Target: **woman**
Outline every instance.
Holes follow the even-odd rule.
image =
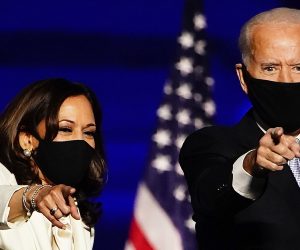
[[[50,79],[36,82],[24,89],[7,107],[0,118],[0,249],[46,249],[92,249],[94,234],[94,226],[99,216],[99,205],[92,199],[98,196],[103,185],[103,178],[105,171],[102,142],[100,131],[101,116],[98,104],[94,94],[85,85],[73,83],[63,79]]]

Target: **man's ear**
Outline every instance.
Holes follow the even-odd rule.
[[[238,63],[240,64],[236,64],[235,66],[237,75],[239,79],[241,87],[242,87],[243,91],[247,94],[248,94],[248,90],[247,85],[244,80],[242,68],[242,64]]]
[[[26,150],[32,151],[35,147],[34,137],[29,133],[27,132],[20,132],[19,135],[19,143],[21,147],[23,150],[28,149]]]

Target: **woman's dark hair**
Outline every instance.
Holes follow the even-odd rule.
[[[88,99],[92,107],[96,124],[96,132],[94,137],[95,143],[95,154],[89,168],[89,172],[86,177],[76,189],[76,194],[82,218],[86,225],[90,226],[94,226],[100,214],[100,204],[95,201],[103,186],[105,174],[104,153],[101,134],[101,111],[95,94],[87,87],[79,83],[74,83],[64,79],[58,79],[49,79],[36,82],[28,86],[19,93],[8,105],[0,117],[0,162],[4,164],[15,176],[18,184],[25,184],[40,183],[37,173],[32,169],[32,165],[29,159],[23,155],[23,150],[19,143],[19,134],[21,131],[29,133],[36,137],[37,133],[37,126],[43,120],[45,120],[46,132],[44,140],[51,141],[56,137],[59,128],[58,117],[59,109],[66,98],[82,95]]]

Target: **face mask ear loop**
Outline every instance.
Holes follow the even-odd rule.
[[[243,76],[246,83],[247,85],[248,80],[252,78],[252,77],[248,71],[246,65],[244,64],[242,64],[241,71],[242,69]]]

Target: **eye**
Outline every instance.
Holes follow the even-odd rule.
[[[95,137],[96,131],[84,131],[84,134],[88,137],[92,137],[93,139],[94,135]]]
[[[300,73],[300,65],[295,65],[293,68],[294,71],[298,73]]]
[[[267,72],[274,72],[275,71],[275,67],[273,66],[267,66],[263,67],[263,70]]]
[[[59,127],[59,132],[62,133],[71,133],[72,132],[72,128],[68,127]]]

